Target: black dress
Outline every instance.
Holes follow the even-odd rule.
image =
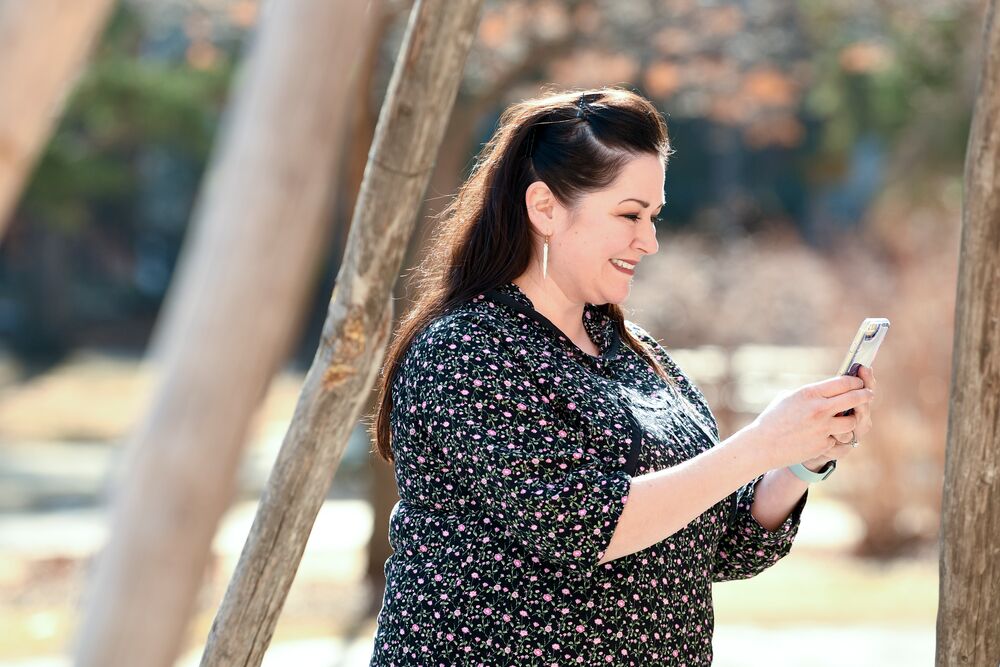
[[[789,553],[809,493],[805,493],[783,525],[769,532],[749,512],[758,476],[709,509],[675,534],[641,551],[599,565],[629,496],[631,477],[679,464],[718,443],[718,429],[704,397],[648,332],[626,319],[626,328],[651,348],[682,390],[681,398],[617,335],[612,322],[591,304],[585,304],[583,326],[601,353],[597,358],[583,351],[533,307],[527,296],[512,282],[482,294],[434,321],[414,339],[394,380],[391,425],[396,479],[401,499],[391,513],[388,530],[393,553],[385,562],[386,586],[370,665],[711,665],[713,628],[712,583],[755,576]]]

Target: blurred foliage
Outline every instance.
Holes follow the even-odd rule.
[[[0,250],[0,332],[6,347],[24,360],[43,368],[83,341],[110,346],[141,345],[168,286],[215,137],[235,68],[242,27],[215,35],[206,32],[199,21],[154,22],[135,2],[118,4],[87,66],[61,108],[60,120],[29,179]]]
[[[874,133],[892,146],[915,124],[932,129],[919,137],[925,157],[934,157],[937,172],[959,169],[964,158],[973,98],[970,81],[976,73],[970,47],[979,47],[976,37],[983,4],[969,0],[926,3],[859,3],[830,0],[799,0],[799,9],[812,56],[813,82],[805,101],[804,110],[822,121],[823,132],[816,156],[843,164],[845,156],[862,136]]]
[[[172,62],[142,56],[144,24],[130,4],[119,5],[90,64],[81,77],[64,110],[60,125],[51,139],[24,194],[22,213],[32,220],[59,229],[70,230],[93,221],[92,216],[102,203],[124,211],[139,191],[135,159],[144,148],[160,147],[191,163],[198,172],[207,160],[220,110],[224,104],[233,65],[232,57],[221,58],[212,68],[198,69],[185,62]],[[115,222],[126,224],[142,223],[130,216]]]

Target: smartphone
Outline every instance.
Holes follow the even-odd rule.
[[[866,318],[862,322],[843,362],[837,374],[857,376],[860,365],[871,367],[877,352],[888,330],[890,323],[887,318]],[[853,407],[834,416],[846,416],[854,413]]]

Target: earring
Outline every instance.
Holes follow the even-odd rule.
[[[543,273],[543,279],[547,278],[547,265],[549,242],[550,236],[546,235],[543,247],[543,259],[542,263]]]

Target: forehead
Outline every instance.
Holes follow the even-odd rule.
[[[618,177],[608,188],[600,193],[602,197],[614,204],[619,204],[624,198],[639,200],[655,207],[661,205],[664,188],[665,168],[660,158],[654,155],[641,155],[633,158],[626,163]],[[635,201],[628,201],[621,205],[639,206]]]

